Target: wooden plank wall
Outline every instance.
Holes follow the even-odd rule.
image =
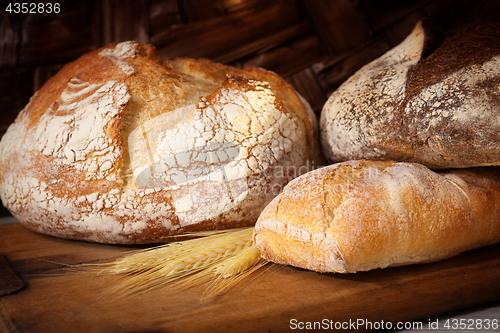
[[[203,57],[239,67],[259,66],[274,71],[287,79],[310,103],[318,114],[328,96],[347,78],[363,65],[378,57],[402,41],[420,19],[431,18],[450,28],[464,21],[500,12],[500,1],[490,0],[226,0],[61,0],[63,15],[47,19],[39,14],[7,15],[5,8],[8,1],[3,1],[0,16],[0,137],[35,92],[66,63],[89,51],[112,42],[134,40],[155,45],[160,55],[170,58],[178,56]]]

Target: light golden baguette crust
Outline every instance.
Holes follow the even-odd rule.
[[[320,146],[313,136],[315,123],[301,99],[286,82],[275,74],[261,69],[239,69],[200,59],[181,58],[170,61],[159,57],[152,45],[140,45],[135,42],[125,42],[93,51],[67,65],[38,91],[8,130],[0,143],[0,192],[3,204],[28,228],[59,237],[108,243],[149,243],[166,241],[168,237],[186,232],[247,226],[254,224],[260,212],[273,197],[272,187],[283,186],[296,175],[294,171],[315,164],[312,160]]]
[[[459,168],[500,165],[500,104],[499,100],[500,58],[500,23],[486,23],[465,27],[446,39],[440,47],[428,54],[429,30],[418,24],[410,35],[400,44],[379,58],[364,66],[347,80],[333,93],[325,104],[320,117],[320,129],[324,155],[330,163],[361,159],[402,161],[420,163],[430,168]]]
[[[480,168],[435,172],[419,164],[407,163],[363,161],[352,161],[332,165],[310,172],[290,182],[281,194],[274,199],[261,214],[255,227],[254,239],[264,258],[271,261],[321,272],[349,273],[393,266],[436,261],[451,257],[465,251],[500,242],[500,170],[496,168]]]

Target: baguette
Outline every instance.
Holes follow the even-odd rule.
[[[290,265],[320,272],[352,273],[386,267],[438,261],[458,254],[462,252],[500,242],[500,172],[496,167],[485,168],[433,171],[419,164],[387,161],[368,161],[362,160],[335,164],[312,171],[290,182],[279,195],[262,212],[256,224],[253,237],[264,258],[277,263]]]

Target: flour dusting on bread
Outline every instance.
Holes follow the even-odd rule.
[[[499,79],[500,73],[500,24],[481,24],[462,29],[450,36],[430,55],[424,54],[429,30],[419,23],[408,37],[400,44],[379,58],[364,66],[341,85],[329,98],[322,111],[320,121],[321,140],[325,156],[331,163],[360,159],[377,159],[415,162],[434,168],[461,168],[481,166],[494,166],[500,164],[500,143],[498,133],[500,129]]]
[[[311,124],[305,105],[283,79],[272,73],[259,69],[237,69],[205,60],[182,59],[171,61],[159,57],[151,45],[141,45],[135,42],[125,42],[94,51],[69,64],[45,84],[10,127],[0,143],[1,166],[0,187],[2,201],[21,222],[31,229],[59,237],[109,243],[139,243],[164,242],[171,236],[186,232],[230,228],[253,225],[260,212],[285,184],[298,174],[295,170],[312,165],[309,155],[319,144],[312,141]]]
[[[134,67],[127,63],[126,59],[134,58],[138,50],[139,43],[131,41],[127,42],[123,42],[118,44],[114,49],[108,48],[103,49],[99,54],[100,56],[108,59],[117,65],[122,71],[128,75],[132,75],[134,72]]]

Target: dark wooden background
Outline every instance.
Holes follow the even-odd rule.
[[[363,65],[378,57],[402,41],[411,31],[418,20],[429,17],[448,29],[469,20],[499,15],[500,1],[492,0],[106,0],[99,1],[57,0],[44,2],[61,3],[62,14],[56,17],[38,14],[10,15],[4,10],[11,1],[2,0],[0,18],[0,137],[4,134],[8,126],[37,90],[66,63],[87,52],[113,42],[134,40],[155,45],[160,55],[170,58],[177,56],[204,57],[239,67],[259,66],[274,71],[284,77],[308,100],[318,114],[328,96],[347,78]],[[9,214],[2,207],[0,215]]]

